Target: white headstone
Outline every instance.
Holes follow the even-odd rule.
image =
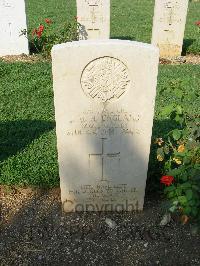
[[[96,211],[105,210],[109,211],[122,210],[142,210],[144,197],[150,147],[156,90],[159,52],[155,46],[136,42],[116,40],[85,41],[73,42],[54,46],[52,52],[54,96],[58,153],[62,203],[65,211]]]
[[[156,0],[155,3],[154,16],[153,25],[152,40],[152,44],[157,45],[160,50],[160,57],[175,57],[181,55],[185,28],[187,13],[188,4],[188,0]]]
[[[110,0],[76,0],[77,6],[77,21],[79,22],[81,26],[79,30],[79,40],[96,39],[109,39],[110,35]]]
[[[29,52],[28,46],[28,42],[27,38],[23,35],[21,35],[21,31],[23,30],[27,30],[26,20],[25,5],[24,0],[0,0],[0,56],[11,55],[28,54]]]

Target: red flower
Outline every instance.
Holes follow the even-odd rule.
[[[42,34],[42,31],[37,31],[36,33],[38,38],[40,38]]]
[[[167,176],[162,176],[160,180],[160,183],[162,183],[166,185],[166,186],[170,186],[174,180],[174,178],[175,177],[171,176],[165,175]]]
[[[39,39],[41,37],[45,27],[43,26],[45,25],[41,25],[38,27],[39,28],[35,30],[34,34],[36,34]]]
[[[41,37],[43,32],[45,28],[44,25],[40,25],[38,28],[33,30],[32,35],[33,36],[37,35],[38,39],[39,38]]]
[[[51,24],[52,22],[52,20],[47,18],[46,17],[45,21],[47,24]]]
[[[200,20],[198,21],[197,22],[196,20],[195,25],[200,26]]]
[[[39,31],[43,32],[44,30],[44,25],[41,24],[38,28],[38,32]]]

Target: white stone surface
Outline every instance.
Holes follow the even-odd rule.
[[[110,35],[110,0],[76,0],[77,6],[77,20],[81,25],[79,32],[79,40],[100,39],[109,39]]]
[[[26,20],[25,5],[24,0],[0,0],[0,56],[11,55],[28,54],[29,52],[28,46],[28,42],[27,38],[23,35],[20,36],[21,32],[21,30],[27,29]]]
[[[152,130],[156,89],[159,53],[158,48],[149,44],[117,40],[99,40],[97,41],[82,41],[63,44],[54,46],[52,52],[54,98],[55,108],[57,141],[62,203],[65,211],[110,210],[142,210],[144,197]]]
[[[160,50],[160,57],[173,57],[180,56],[182,51],[183,40],[187,14],[188,4],[188,0],[155,0],[154,18],[153,23],[152,40],[152,44],[157,45]]]

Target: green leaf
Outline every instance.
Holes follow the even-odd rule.
[[[184,207],[184,213],[188,215],[190,215],[192,210],[193,209],[189,206],[188,205],[185,209]]]
[[[196,164],[195,163],[194,168],[200,170],[200,168],[200,164]],[[199,170],[199,175],[200,173],[200,172]]]
[[[178,187],[176,190],[176,192],[177,196],[181,196],[182,195],[182,191],[181,187]]]
[[[185,205],[187,202],[187,198],[184,196],[180,196],[178,197],[178,201],[179,201],[181,205]]]
[[[192,210],[191,211],[193,216],[197,216],[198,212],[198,209],[196,207],[192,207]]]
[[[179,140],[181,136],[181,130],[176,129],[172,131],[172,135],[174,139],[175,140]]]
[[[181,188],[184,189],[192,188],[191,187],[191,183],[187,182],[186,182],[182,184],[181,183]]]
[[[188,181],[188,176],[187,172],[182,172],[180,176],[180,179],[184,182]]]
[[[166,155],[168,155],[170,151],[169,148],[169,146],[168,145],[164,145],[163,150]]]
[[[170,105],[165,106],[161,112],[161,113],[163,116],[167,116],[171,114],[174,110],[174,104],[170,104]]]
[[[197,190],[195,191],[200,191],[200,187],[196,185],[192,185],[192,189]]]
[[[193,191],[190,189],[186,191],[186,197],[188,201],[192,199],[193,197]]]
[[[175,190],[175,186],[173,185],[170,186],[165,188],[164,191],[166,193],[170,192]]]
[[[174,119],[174,120],[182,125],[184,121],[184,117],[181,115],[177,114]]]
[[[188,203],[189,205],[193,207],[194,206],[196,205],[196,201],[194,200],[190,200]]]
[[[173,177],[178,176],[181,174],[182,171],[180,166],[179,168],[176,168],[171,170],[166,174],[168,175],[175,176]]]
[[[183,114],[183,110],[181,106],[179,105],[177,105],[176,110],[177,114],[182,115]]]
[[[190,164],[191,160],[192,159],[188,156],[187,156],[183,158],[183,163],[186,165]]]
[[[175,151],[174,153],[175,157],[179,158],[183,158],[185,156],[185,152],[177,152]]]
[[[174,93],[177,98],[181,99],[183,96],[183,91],[182,91],[179,89],[174,89]]]
[[[171,198],[173,198],[176,194],[176,192],[174,191],[172,191],[168,193],[168,197]]]
[[[174,200],[172,204],[176,206],[178,205],[178,201],[176,199],[175,202]]]

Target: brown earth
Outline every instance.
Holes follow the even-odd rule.
[[[48,61],[45,59],[40,55],[30,55],[22,54],[20,55],[12,55],[4,56],[0,57],[0,61],[1,60],[5,62],[21,62],[34,63],[40,61]]]
[[[144,211],[139,213],[74,213],[66,214],[62,212],[60,198],[60,191],[58,188],[49,190],[39,189],[2,187],[0,189],[0,265],[51,265],[55,266],[70,265],[167,265],[200,265],[200,234],[189,224],[183,226],[176,219],[172,219],[168,225],[164,226],[159,225],[164,213],[164,209],[161,205],[159,200],[155,200],[146,199],[145,204]],[[113,220],[113,227],[106,223],[106,218]]]
[[[185,56],[180,56],[176,58],[170,58],[166,59],[164,58],[160,58],[160,64],[171,64],[175,65],[174,64],[178,65],[183,64],[191,64],[195,65],[200,64],[200,55],[197,55],[189,54]]]

